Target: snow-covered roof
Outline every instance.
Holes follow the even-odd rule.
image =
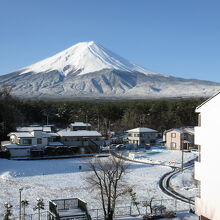
[[[99,132],[95,131],[82,130],[72,131],[67,129],[63,129],[65,130],[62,130],[56,133],[58,134],[58,135],[66,137],[85,137],[96,136],[100,137],[102,136]]]
[[[89,123],[79,122],[75,122],[70,124],[71,126],[75,126],[80,127],[80,126],[84,127],[87,126],[91,126],[91,124]]]
[[[159,131],[149,128],[140,127],[126,131],[130,133],[130,132],[134,132],[143,133],[141,132],[145,133],[148,133],[157,132]]]
[[[51,127],[49,126],[28,126],[26,127],[18,127],[15,129],[19,132],[23,132],[38,131],[51,132]]]
[[[203,103],[196,107],[196,112],[199,112],[199,109],[205,105],[207,104],[205,103],[207,103],[213,99],[220,95],[220,92],[218,92],[212,96],[205,101]]]
[[[194,127],[185,127],[181,128],[172,128],[168,130],[167,130],[163,133],[173,132],[171,131],[176,131],[180,133],[189,133],[194,134]]]
[[[18,137],[19,138],[24,137],[29,138],[34,136],[30,133],[28,132],[12,132],[7,135],[9,136],[14,135]]]
[[[170,129],[165,131],[164,133],[173,132],[171,131],[176,131],[180,133],[184,133],[184,130],[180,128],[172,128]]]
[[[182,128],[185,129],[183,130],[189,133],[194,134],[195,132],[195,131],[194,127],[186,127]]]
[[[19,138],[28,138],[33,137],[31,138],[35,137],[34,135],[34,131],[30,132],[12,132],[7,135],[9,136],[14,135],[18,137]],[[41,132],[42,137],[55,137],[59,135],[56,133],[51,133]]]
[[[32,148],[32,146],[30,145],[21,145],[11,144],[7,144],[3,146],[6,147],[8,149],[19,149]]]

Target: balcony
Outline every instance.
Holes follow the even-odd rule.
[[[71,198],[69,199],[61,199],[49,201],[49,211],[50,219],[57,220],[71,219],[90,220],[91,218],[88,212],[86,203],[83,201],[77,198]]]

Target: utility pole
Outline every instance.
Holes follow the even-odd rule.
[[[19,191],[19,220],[21,220],[21,193],[23,189],[24,188],[20,188]]]
[[[184,153],[183,155],[184,151],[183,146],[182,147],[182,155],[181,168],[182,172],[183,172],[184,162],[183,164],[184,157]]]

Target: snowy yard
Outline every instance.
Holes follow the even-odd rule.
[[[194,178],[193,180],[194,168],[189,168],[191,169],[184,170],[183,173],[179,173],[172,178],[171,181],[171,185],[175,190],[176,191],[188,197],[194,197],[196,196],[198,192],[198,188],[196,186]]]
[[[76,158],[72,159],[41,160],[29,161],[20,161],[0,159],[0,195],[1,193],[0,202],[0,212],[2,213],[4,201],[10,202],[14,207],[14,213],[16,216],[18,212],[19,196],[19,188],[24,188],[22,192],[22,199],[26,199],[31,202],[27,209],[27,213],[33,213],[33,208],[36,198],[43,198],[47,206],[48,204],[48,200],[53,199],[78,197],[86,201],[89,209],[96,209],[101,207],[97,199],[97,192],[90,192],[84,179],[88,175],[89,171],[87,165],[90,159],[84,158]],[[162,166],[154,166],[145,164],[131,163],[130,172],[126,179],[128,184],[132,185],[134,190],[137,194],[138,200],[142,201],[147,199],[149,194],[157,199],[166,198],[171,198],[160,191],[158,183],[160,177],[165,173],[172,169],[171,168]],[[118,205],[126,205],[130,204],[130,199],[128,196],[127,199],[123,199]],[[82,170],[79,170],[79,166],[81,166]],[[169,156],[173,156],[171,152]]]
[[[159,164],[163,165],[181,167],[182,157],[182,152],[178,150],[170,150],[158,148],[156,148],[156,147],[151,150],[141,151],[137,152],[131,151],[133,152],[127,152],[122,155],[128,156],[131,159],[133,159],[137,161],[140,161],[155,164]],[[184,152],[183,155],[183,162],[186,162],[195,158],[196,156],[196,154],[189,152]]]

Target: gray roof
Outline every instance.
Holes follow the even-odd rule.
[[[18,127],[15,129],[19,132],[23,132],[38,131],[51,132],[51,127],[49,126],[28,126],[26,127]]]

